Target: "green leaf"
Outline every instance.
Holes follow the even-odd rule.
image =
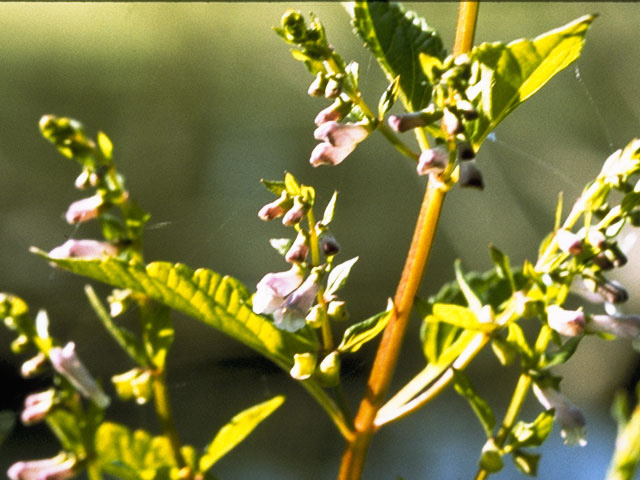
[[[217,461],[241,442],[264,420],[270,415],[283,403],[285,398],[281,395],[247,409],[233,417],[232,420],[219,431],[212,442],[207,447],[204,455],[200,458],[199,465],[200,472],[204,472],[210,469]]]
[[[113,149],[113,145],[111,141],[108,136],[104,133],[100,131],[97,135],[97,141],[99,149],[103,156],[107,160],[111,160],[112,156]]]
[[[105,328],[129,356],[140,366],[148,366],[148,361],[141,343],[134,334],[125,328],[117,325],[113,320],[99,299],[94,290],[90,285],[85,285],[85,292],[93,309]]]
[[[300,186],[294,176],[290,172],[286,172],[284,179],[284,185],[286,190],[289,195],[294,196],[300,194],[301,190],[300,191]]]
[[[293,240],[288,238],[280,238],[278,239],[270,239],[270,245],[279,253],[283,256],[287,253],[293,244]]]
[[[203,268],[194,271],[182,264],[173,264],[166,262],[155,262],[145,265],[133,262],[127,262],[111,257],[90,260],[78,258],[56,259],[48,257],[46,253],[33,248],[32,251],[60,267],[75,273],[121,288],[128,288],[135,292],[141,293],[161,303],[195,318],[217,329],[243,343],[268,358],[287,371],[292,367],[294,353],[316,351],[317,343],[314,338],[281,330],[276,327],[269,318],[253,313],[250,304],[248,290],[237,280]]]
[[[548,357],[542,366],[543,369],[548,369],[554,366],[566,363],[569,359],[575,352],[579,344],[583,337],[574,337],[569,339],[556,351],[548,355]]]
[[[325,297],[329,298],[345,285],[351,269],[359,257],[355,257],[332,268],[331,272],[329,274],[327,282],[327,287],[325,291]]]
[[[471,383],[468,377],[464,372],[454,369],[453,372],[454,387],[457,393],[464,397],[469,403],[474,412],[480,421],[485,431],[487,438],[492,437],[492,432],[496,422],[495,417],[488,403],[482,398],[478,394]]]
[[[84,456],[86,453],[84,449],[83,438],[80,424],[84,422],[71,412],[61,408],[55,408],[48,413],[45,420],[50,429],[54,434],[62,446],[65,451],[72,452],[79,456]]]
[[[147,432],[143,430],[137,430],[132,433],[126,426],[110,422],[104,422],[99,428],[96,434],[95,446],[101,467],[108,474],[128,480],[158,479],[168,474],[169,469],[177,469],[169,441],[166,437],[162,436],[153,437]]]
[[[490,132],[515,108],[535,93],[555,75],[579,57],[587,30],[595,17],[588,14],[562,27],[550,31],[537,37],[533,40],[521,39],[508,44],[500,43],[484,43],[474,48],[469,55],[472,63],[472,79],[466,93],[478,111],[479,119],[466,123],[466,130],[476,151]]]
[[[496,272],[500,278],[505,278],[508,280],[513,292],[516,289],[512,271],[511,270],[509,259],[504,253],[499,250],[492,244],[489,245],[491,258],[495,266]]]
[[[171,318],[171,311],[168,306],[161,304],[153,304],[141,306],[141,319],[143,327],[143,337],[147,355],[153,366],[160,370],[164,369],[167,354],[174,338],[174,330]]]
[[[321,223],[326,226],[330,224],[333,218],[334,214],[338,191],[334,191],[334,192],[331,198],[324,211],[323,217]]]
[[[538,466],[541,455],[527,452],[522,450],[516,450],[512,452],[512,458],[516,466],[521,472],[525,474],[533,477],[537,476]]]
[[[273,193],[277,196],[280,196],[282,192],[286,190],[284,181],[276,181],[261,179],[260,181],[266,189]]]
[[[530,423],[519,421],[512,429],[509,444],[513,448],[531,447],[538,447],[544,442],[552,430],[553,424],[554,410],[546,410],[538,415],[534,421]]]
[[[351,326],[344,332],[343,338],[337,350],[344,353],[349,352],[353,353],[359,350],[363,345],[376,337],[379,333],[383,331],[393,313],[393,303],[390,298],[386,310],[373,316],[368,319]]]
[[[507,326],[508,332],[506,342],[510,345],[520,354],[522,362],[526,365],[533,357],[533,352],[520,326],[517,323],[513,322]]]
[[[492,323],[481,323],[473,312],[468,308],[453,304],[435,304],[433,307],[433,314],[426,320],[432,322],[444,322],[468,330],[489,332],[495,329],[496,325]]]
[[[479,314],[483,306],[482,302],[480,300],[473,291],[466,281],[464,277],[463,273],[461,269],[461,262],[458,258],[454,264],[456,279],[471,311],[477,315]]]
[[[399,76],[399,95],[408,111],[418,111],[427,106],[431,97],[431,86],[422,69],[419,59],[420,52],[443,59],[445,54],[441,40],[437,32],[429,27],[425,20],[412,11],[405,10],[398,2],[349,2],[345,7],[351,17],[351,23],[355,33],[365,44],[378,61],[389,82]]]

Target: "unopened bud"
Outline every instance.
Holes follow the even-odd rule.
[[[424,175],[432,173],[440,173],[447,167],[449,159],[449,153],[446,148],[439,146],[426,150],[421,153],[417,166],[417,171],[419,175]]]
[[[606,280],[596,284],[596,291],[606,302],[615,304],[619,303],[623,303],[627,301],[629,297],[628,293],[624,287],[618,282]]]
[[[34,376],[40,372],[45,364],[47,359],[44,353],[40,352],[30,359],[24,362],[21,367],[21,375],[25,378],[30,378]]]
[[[282,221],[283,225],[288,226],[292,226],[300,222],[309,209],[308,205],[301,200],[300,197],[295,197],[293,202],[293,206],[289,209],[283,217]]]
[[[343,322],[349,318],[349,314],[346,307],[346,302],[338,300],[334,300],[329,303],[327,309],[327,313],[329,317],[332,321]]]
[[[484,187],[484,183],[482,174],[476,163],[472,160],[460,164],[459,183],[461,187],[468,187],[477,188],[483,191]]]
[[[283,216],[288,208],[291,204],[291,200],[288,196],[287,192],[283,191],[278,199],[265,205],[259,210],[258,215],[259,218],[264,221],[268,221]]]
[[[319,379],[323,385],[328,387],[335,386],[339,383],[340,373],[340,359],[338,351],[333,351],[324,358],[321,362],[318,369],[320,374]]]
[[[314,119],[314,123],[318,126],[331,121],[340,121],[348,114],[352,107],[352,103],[343,101],[342,99],[338,98],[335,102],[328,107],[320,111]]]
[[[584,329],[585,323],[585,316],[583,312],[579,310],[566,310],[556,305],[552,305],[546,308],[548,324],[551,328],[561,334],[566,336],[573,337],[581,335]]]
[[[308,89],[308,95],[313,96],[323,96],[325,93],[325,89],[327,85],[327,80],[323,73],[319,72],[314,80],[310,85]]]
[[[478,118],[478,113],[474,106],[468,100],[461,99],[456,102],[456,107],[458,111],[460,111],[466,120],[474,120]]]
[[[389,116],[388,121],[390,127],[397,132],[404,132],[408,130],[429,125],[435,121],[441,118],[443,114],[442,111],[436,110],[433,104],[423,111],[409,113],[398,115],[393,115]]]
[[[306,238],[304,234],[300,232],[296,238],[296,239],[285,255],[285,260],[290,263],[299,263],[304,262],[308,254],[309,249]]]
[[[317,358],[314,354],[310,353],[304,353],[300,354],[294,354],[294,366],[290,369],[290,374],[294,379],[299,380],[305,380],[311,377],[315,369],[317,362]]]
[[[306,315],[305,320],[308,325],[313,328],[319,328],[323,325],[326,318],[326,312],[323,306],[318,304],[314,306],[310,309],[308,314]]]
[[[458,157],[462,161],[466,161],[471,160],[475,157],[475,153],[471,145],[468,141],[457,142],[456,148]]]
[[[617,244],[612,244],[608,249],[603,252],[606,257],[610,260],[615,268],[618,268],[623,266],[627,263],[628,259]]]
[[[330,99],[335,98],[339,96],[342,90],[342,83],[341,79],[333,78],[329,78],[326,84],[324,91],[324,96]]]
[[[83,170],[79,176],[76,179],[74,184],[77,189],[81,190],[86,189],[89,185],[90,184],[89,179],[90,174],[87,170]]]
[[[326,257],[335,255],[339,253],[340,249],[340,245],[336,239],[326,226],[319,231],[319,240],[320,246],[323,252]]]
[[[604,271],[613,270],[614,266],[613,262],[606,256],[604,252],[601,252],[592,259],[592,262],[599,267]]]

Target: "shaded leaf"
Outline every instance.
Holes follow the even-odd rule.
[[[542,445],[552,430],[553,424],[554,410],[546,410],[538,415],[533,422],[527,423],[520,421],[513,427],[509,441],[509,445],[515,448],[530,447],[536,447]]]
[[[512,452],[512,458],[516,466],[521,472],[525,474],[533,477],[537,476],[538,468],[539,461],[541,456],[540,454],[531,453],[521,450],[516,450]]]
[[[379,313],[368,319],[351,326],[344,332],[343,338],[337,350],[341,352],[356,352],[366,343],[375,338],[379,333],[383,331],[385,327],[392,315],[393,311],[393,302],[389,300],[386,311]]]
[[[8,410],[2,410],[0,413],[0,446],[8,436],[9,436],[15,425],[16,421],[16,416],[15,412]]]
[[[495,417],[490,407],[486,401],[478,395],[467,375],[464,372],[454,369],[453,372],[454,387],[457,393],[464,397],[468,402],[484,428],[486,436],[490,438],[496,422]]]
[[[517,40],[506,45],[502,43],[484,43],[474,48],[469,55],[472,63],[472,79],[466,92],[479,114],[479,119],[466,123],[466,130],[476,151],[490,132],[515,108],[535,93],[555,75],[579,57],[587,30],[595,17],[588,14],[562,27],[550,31],[537,37],[533,40],[523,39]]]
[[[234,416],[230,422],[219,431],[212,442],[207,447],[205,453],[199,460],[199,470],[203,472],[210,469],[218,460],[231,450],[243,440],[265,419],[270,415],[283,403],[285,398],[282,396],[278,396],[269,400],[249,408]]]
[[[441,40],[437,32],[429,27],[425,20],[412,11],[406,10],[397,2],[359,2],[346,3],[345,7],[351,17],[351,23],[355,33],[364,43],[378,61],[389,82],[399,76],[399,95],[408,111],[417,111],[427,106],[431,97],[431,86],[422,69],[419,59],[420,52],[443,59],[445,54]]]

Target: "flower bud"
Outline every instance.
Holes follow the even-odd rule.
[[[578,235],[565,229],[561,229],[555,232],[555,236],[556,240],[561,251],[573,255],[577,255],[583,252],[583,247],[582,238]]]
[[[551,328],[561,334],[570,337],[580,336],[583,333],[585,324],[585,316],[583,312],[579,310],[566,310],[556,305],[551,305],[546,308],[548,324]]]
[[[118,253],[118,249],[110,243],[87,239],[81,240],[70,239],[63,244],[51,250],[48,254],[49,257],[55,259],[80,258],[88,260],[93,259],[99,259],[105,256],[116,256]]]
[[[328,305],[327,309],[327,313],[329,317],[332,321],[343,322],[349,318],[349,314],[346,307],[346,302],[338,300],[332,300]]]
[[[420,156],[417,166],[417,171],[419,175],[424,175],[432,173],[440,173],[447,167],[449,159],[449,153],[445,147],[439,146],[423,151]]]
[[[476,165],[475,161],[471,160],[460,164],[459,183],[461,187],[468,187],[477,188],[483,191],[484,187],[484,183],[481,171]]]
[[[313,96],[323,96],[325,92],[325,89],[327,85],[327,79],[322,72],[319,72],[314,80],[310,85],[308,89],[308,95]]]
[[[286,38],[289,42],[300,43],[305,40],[307,30],[303,16],[297,11],[291,10],[287,10],[281,18],[281,25]]]
[[[124,313],[129,306],[132,302],[132,291],[128,289],[114,289],[111,294],[107,299],[110,308],[109,312],[111,317],[114,318]]]
[[[625,288],[619,283],[615,281],[610,281],[606,280],[596,284],[595,290],[606,302],[614,304],[623,303],[627,301],[629,297],[627,292]]]
[[[290,374],[294,379],[299,380],[305,380],[311,377],[315,369],[317,362],[317,357],[312,353],[303,353],[301,354],[294,354],[294,366],[290,369]]]
[[[54,369],[71,383],[76,390],[85,397],[91,400],[98,406],[104,409],[109,405],[110,401],[75,353],[75,344],[69,341],[64,348],[56,347],[49,350],[49,357]]]
[[[285,255],[285,260],[289,263],[300,263],[305,261],[309,251],[309,249],[305,235],[301,231],[296,238],[296,239]]]
[[[316,226],[316,229],[321,231],[318,232],[320,247],[325,257],[332,256],[338,254],[340,250],[340,245],[330,231],[328,227],[324,226],[323,225],[321,229]]]
[[[348,114],[352,107],[352,103],[343,101],[342,99],[338,98],[335,102],[328,107],[320,111],[314,119],[314,123],[318,126],[331,121],[340,121]]]
[[[75,180],[74,184],[77,189],[82,190],[86,189],[90,184],[89,173],[87,170],[83,170],[79,176]]]
[[[457,154],[458,158],[462,161],[466,161],[471,160],[475,158],[475,153],[471,145],[468,141],[457,142],[456,146]]]
[[[55,390],[51,389],[46,391],[32,394],[26,397],[25,401],[24,408],[21,414],[21,420],[24,425],[33,425],[43,420],[54,405],[55,394]]]
[[[21,375],[25,378],[30,378],[34,376],[41,371],[47,360],[46,356],[41,351],[39,353],[30,359],[24,362],[21,367]]]
[[[546,410],[554,409],[554,421],[558,423],[561,427],[561,435],[564,440],[565,444],[584,446],[587,444],[586,438],[586,421],[580,409],[575,406],[563,395],[552,387],[543,388],[534,383],[533,387],[533,391],[538,400]]]
[[[268,221],[283,216],[291,204],[291,200],[288,195],[286,191],[283,191],[280,197],[272,202],[265,205],[259,210],[258,215],[259,218],[264,221]]]
[[[320,328],[323,324],[326,318],[326,312],[323,306],[318,304],[313,306],[309,311],[305,318],[306,323],[313,328]]]
[[[369,135],[369,131],[365,126],[358,124],[341,123],[333,121],[329,121],[319,126],[314,132],[314,138],[328,143],[335,147],[344,147],[353,145],[361,142]]]
[[[388,122],[389,126],[395,131],[401,133],[408,130],[426,126],[441,118],[443,114],[442,111],[435,110],[435,106],[433,104],[428,108],[419,112],[414,112],[398,115],[389,115]]]
[[[124,400],[128,400],[134,398],[136,402],[141,405],[147,403],[153,394],[151,373],[147,370],[139,368],[135,368],[122,374],[113,376],[112,381],[120,398]]]
[[[324,92],[324,96],[330,99],[335,98],[339,96],[342,90],[342,83],[341,79],[333,78],[329,78],[326,84]]]
[[[627,257],[622,251],[618,245],[614,243],[606,250],[602,252],[612,263],[615,268],[623,267],[628,261]]]
[[[315,167],[322,165],[332,165],[334,166],[339,164],[355,149],[356,144],[343,147],[335,147],[326,142],[324,142],[317,145],[312,152],[310,159],[310,163]]]
[[[443,112],[442,123],[442,128],[445,133],[451,136],[461,133],[465,130],[462,124],[455,113],[450,110],[445,108]]]
[[[102,196],[98,194],[73,202],[69,207],[65,215],[66,221],[71,224],[80,223],[84,222],[97,217],[100,213],[100,211],[104,205],[104,200]]]
[[[22,461],[15,463],[8,468],[7,475],[10,480],[64,480],[68,478],[73,477],[76,473],[74,469],[76,462],[75,458],[63,452],[55,457],[47,459],[28,461]]]
[[[338,351],[333,351],[326,356],[321,362],[318,369],[319,371],[320,380],[324,386],[330,387],[335,386],[339,383],[340,375],[340,357]]]
[[[282,221],[283,225],[288,226],[292,226],[298,224],[304,217],[310,207],[298,196],[294,198],[293,205],[286,213],[283,217]]]

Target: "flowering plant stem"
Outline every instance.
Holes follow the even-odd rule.
[[[384,332],[374,362],[367,386],[367,392],[360,405],[355,421],[355,434],[344,453],[338,480],[356,480],[361,477],[369,444],[375,431],[375,417],[383,403],[394,372],[416,293],[422,278],[433,241],[447,188],[431,176],[427,186],[404,269],[394,297],[394,311]],[[458,55],[470,50],[473,40],[478,6],[477,2],[463,2],[460,6],[454,50],[454,55]]]
[[[152,383],[153,387],[154,399],[156,412],[164,435],[168,439],[177,465],[180,469],[186,465],[185,461],[180,451],[181,446],[176,428],[174,423],[166,380],[166,371],[154,372]]]

